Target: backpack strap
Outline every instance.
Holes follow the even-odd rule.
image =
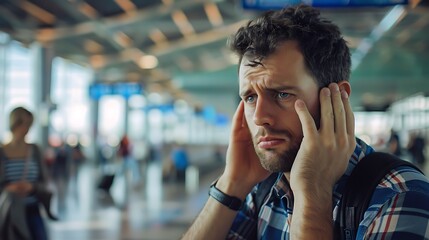
[[[407,166],[415,169],[422,173],[420,169],[411,163],[400,159],[393,155],[387,153],[377,152],[373,152],[359,161],[349,178],[345,186],[340,205],[339,214],[339,227],[337,224],[335,232],[337,240],[338,239],[354,240],[356,236],[358,227],[363,218],[364,214],[368,207],[374,191],[377,186],[384,177],[393,169],[403,166]]]

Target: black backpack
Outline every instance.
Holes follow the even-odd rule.
[[[414,168],[423,174],[420,169],[411,163],[400,159],[393,155],[387,153],[377,152],[373,152],[360,160],[350,176],[345,186],[338,215],[339,220],[334,231],[334,239],[339,239],[354,240],[356,235],[359,224],[362,220],[365,212],[367,209],[375,189],[383,177],[385,177],[391,170],[401,166],[406,166]],[[264,201],[276,180],[278,179],[279,173],[273,173],[265,180],[261,182],[255,194],[255,201],[256,213],[258,213]]]

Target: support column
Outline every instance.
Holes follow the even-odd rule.
[[[5,106],[6,82],[6,66],[7,58],[6,60],[7,55],[6,52],[10,42],[9,36],[7,34],[3,33],[0,32],[0,115],[2,118],[0,121],[0,142],[3,138],[2,134],[9,128],[5,125],[5,118],[9,115],[6,115],[4,107]]]
[[[98,164],[102,156],[100,156],[101,152],[100,145],[101,138],[99,135],[99,99],[91,99],[90,110],[90,119],[91,125],[90,125],[92,133],[92,150],[92,154],[91,159],[95,159],[95,162]]]
[[[124,134],[128,136],[128,137],[130,136],[129,131],[129,116],[130,110],[129,97],[124,97],[125,102],[124,117]]]
[[[52,63],[54,56],[54,49],[50,46],[44,46],[38,43],[31,44],[31,50],[33,51],[34,61],[34,84],[33,88],[35,92],[35,101],[37,108],[35,113],[35,122],[33,127],[36,129],[37,137],[38,144],[44,149],[48,146],[48,142],[50,121],[50,114],[54,107],[54,106],[51,100],[52,67]]]

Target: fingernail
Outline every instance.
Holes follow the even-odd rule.
[[[305,105],[303,101],[301,100],[297,100],[296,103],[298,107],[303,108],[305,107]]]
[[[329,89],[332,89],[332,91],[339,91],[339,89],[338,84],[334,83],[332,83],[329,85]]]
[[[329,97],[331,94],[331,93],[329,88],[323,88],[322,90],[324,95]]]
[[[347,92],[344,90],[341,91],[342,98],[347,99],[349,98],[347,97],[349,97]]]

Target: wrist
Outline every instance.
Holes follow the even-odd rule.
[[[332,195],[333,193],[331,189],[327,190],[320,188],[310,190],[308,189],[306,190],[293,192],[295,201],[294,202],[298,207],[305,210],[316,211],[320,213],[327,213],[331,214],[332,202]]]
[[[293,205],[294,213],[291,225],[291,235],[293,238],[304,239],[312,239],[316,236],[318,236],[318,239],[333,239],[332,235],[333,233],[332,201],[332,195],[326,199],[326,197],[318,198],[314,195],[309,194],[307,195],[298,194],[296,197],[294,193],[294,207]]]
[[[215,187],[224,193],[228,195],[237,197],[243,201],[246,197],[253,187],[254,186],[248,186],[245,184],[243,184],[243,181],[232,180],[223,175],[217,180]]]
[[[312,186],[312,187],[301,188],[297,189],[292,189],[294,196],[294,198],[298,198],[312,200],[317,201],[320,199],[327,200],[332,198],[333,191],[333,187]]]
[[[209,196],[211,197],[223,205],[227,207],[232,210],[237,211],[242,207],[243,201],[239,198],[226,194],[217,188],[216,185],[217,181],[215,181],[210,187],[209,192]]]

